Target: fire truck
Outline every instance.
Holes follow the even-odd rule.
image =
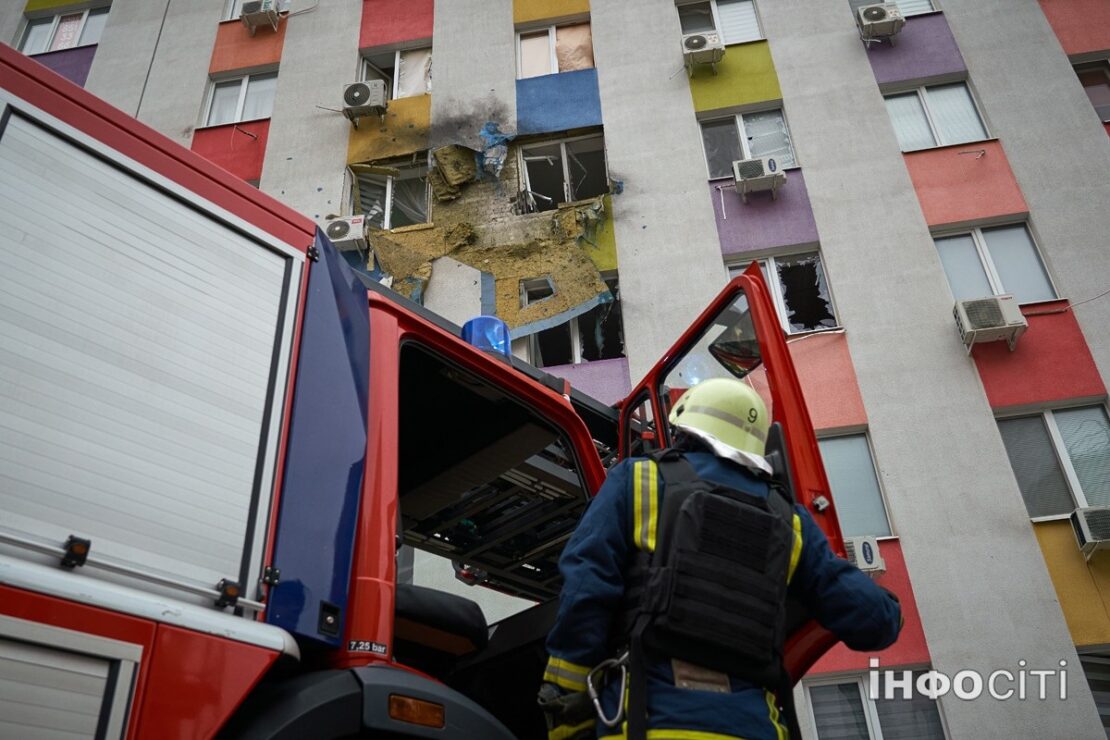
[[[518,359],[463,340],[459,328],[356,274],[311,221],[10,49],[0,45],[0,688],[0,736],[127,738],[545,737],[536,699],[561,584],[557,557],[613,462],[671,442],[665,419],[675,398],[702,378],[741,377],[760,390],[783,433],[777,468],[841,553],[840,531],[804,400],[769,294],[757,267],[734,279],[621,403],[608,407]],[[527,599],[535,606],[490,625],[474,600],[397,580],[397,552],[403,544],[444,557],[467,584]],[[787,667],[796,680],[834,641],[800,610],[791,617]]]

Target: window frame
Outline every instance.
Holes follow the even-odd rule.
[[[394,180],[399,179],[411,179],[403,177],[390,175],[379,175],[386,180],[385,188],[386,194],[383,203],[383,222],[382,229],[389,231],[395,228],[404,228],[424,226],[432,223],[431,216],[431,186],[427,179],[430,168],[428,164],[427,151],[416,157],[415,161],[408,163],[383,163],[382,166],[388,166],[403,172],[419,170],[422,174],[415,176],[425,178],[425,222],[396,227],[391,226],[394,191]],[[360,203],[355,202],[355,193],[357,189],[357,175],[348,168],[347,171],[353,183],[349,188],[347,199],[351,215],[363,215],[369,219],[369,215],[363,212]]]
[[[604,176],[607,182],[609,178],[607,149],[603,132],[552,139],[543,139],[522,144],[517,150],[519,159],[518,166],[526,193],[530,196],[534,194],[524,153],[530,148],[536,148],[558,144],[560,148],[560,154],[563,176],[563,196],[566,200],[555,205],[556,210],[561,205],[573,204],[581,201],[571,199],[571,179],[566,145],[573,142],[596,138],[601,140],[603,157],[605,168]]]
[[[408,47],[391,50],[387,48],[372,55],[360,54],[359,75],[359,82],[369,81],[373,78],[367,74],[370,70],[388,81],[388,101],[402,99],[397,96],[398,86],[398,72],[401,61],[401,55],[406,52],[428,50],[430,55],[433,53],[433,45],[429,44]],[[369,56],[379,56],[387,53],[393,53],[393,72],[388,74],[370,60]],[[423,94],[430,94],[430,89]],[[416,95],[405,97],[420,97]]]
[[[951,146],[969,145],[982,141],[988,141],[995,138],[990,129],[974,90],[967,79],[960,79],[951,81],[935,82],[928,84],[923,84],[908,88],[894,88],[882,91],[885,105],[886,99],[912,93],[916,94],[919,103],[925,116],[926,122],[934,142],[931,146],[914,149],[902,150],[903,154],[941,148]],[[941,138],[928,102],[927,92],[929,88],[939,87],[962,84],[966,89],[978,120],[984,131],[983,138],[970,141],[953,143],[941,143]]]
[[[846,428],[827,431],[815,430],[815,434],[820,454],[820,441],[825,440],[837,439],[849,437],[863,437],[868,453],[871,465],[871,469],[875,479],[884,516],[890,535],[850,535],[854,536],[868,536],[873,537],[878,541],[898,540],[899,536],[890,515],[890,506],[881,475],[876,462],[876,457],[869,429],[865,426],[855,426]],[[833,496],[834,506],[836,502],[836,494],[831,491],[832,485],[830,481],[830,492]],[[824,469],[824,461],[822,457],[822,466]]]
[[[754,262],[759,264],[770,293],[779,321],[789,342],[791,338],[808,336],[814,334],[843,331],[830,282],[825,272],[826,289],[829,295],[829,302],[836,324],[832,327],[791,331],[787,318],[787,310],[780,280],[777,277],[776,259],[781,259],[816,254],[824,270],[824,260],[819,248],[815,247],[811,249],[793,250],[748,260],[725,262],[730,280],[743,272]],[[774,274],[776,279],[772,280],[768,279],[769,274]]]
[[[561,74],[558,63],[557,40],[557,29],[568,26],[589,25],[591,33],[591,48],[592,46],[592,19],[588,16],[575,20],[565,20],[557,24],[526,26],[515,30],[515,41],[516,79],[521,80],[557,74]],[[536,35],[543,31],[547,31],[548,39],[549,63],[549,72],[545,75],[538,75],[531,77],[522,77],[523,56],[522,51],[522,37]],[[596,69],[596,58],[591,68]]]
[[[1032,412],[1027,411],[1001,414],[995,417],[996,425],[1003,421],[1028,418],[1041,418],[1052,445],[1051,451],[1067,484],[1074,508],[1085,508],[1091,506],[1083,489],[1059,428],[1054,417],[1054,412],[1085,408],[1100,408],[1110,419],[1110,409],[1104,399],[1096,402],[1088,402],[1042,409]],[[1071,511],[1063,513],[1028,518],[1033,523],[1067,520],[1071,515]],[[1024,492],[1021,492],[1024,505]],[[999,428],[999,437],[1001,442],[1001,432]]]
[[[279,70],[274,70],[258,72],[209,80],[202,116],[203,123],[196,128],[205,129],[271,119],[273,111],[272,107],[269,115],[263,117],[247,119],[241,118],[244,111],[250,79],[272,75],[276,80]],[[221,123],[209,123],[215,98],[216,87],[233,81],[238,81],[240,85],[239,95],[237,100],[234,120]]]
[[[1026,220],[951,230],[942,229],[930,234],[936,248],[936,239],[964,236],[971,236],[980,264],[983,269],[993,296],[1008,295],[988,248],[983,229],[1001,228],[1022,225],[1030,240],[1034,252],[1043,270],[1049,285],[1055,297],[1050,299],[1020,303],[1019,305],[1035,305],[1041,303],[1047,303],[1060,300],[1060,292],[1057,288],[1032,229]],[[941,264],[951,291],[951,282]]]
[[[804,680],[806,705],[810,726],[818,740],[816,717],[813,700],[810,691],[811,687],[856,683],[870,740],[883,740],[882,727],[878,712],[877,700],[870,698],[866,682],[868,678],[866,674],[837,674],[839,675],[823,676]],[[939,702],[934,702],[941,730],[945,738],[951,737]],[[898,666],[896,670],[905,670],[915,673],[931,670],[928,665],[911,664],[906,666]]]
[[[715,31],[721,39],[721,41],[726,47],[758,42],[767,40],[766,34],[762,24],[761,16],[759,10],[757,0],[749,0],[752,4],[753,11],[755,16],[757,29],[759,33],[759,37],[754,39],[730,43],[725,41],[720,19],[718,7],[718,0],[687,0],[689,1],[676,3],[678,8],[685,6],[709,3]]]
[[[791,166],[779,168],[784,171],[801,168],[793,141],[788,120],[780,101],[777,107],[763,107],[723,116],[714,116],[698,120],[699,130],[703,152],[703,160],[706,168],[707,180],[719,180],[732,175],[714,177],[710,169],[708,152],[705,147],[705,137],[700,128],[705,124],[718,122],[733,119],[735,130],[740,142],[742,159],[751,159],[753,156],[748,142],[749,138],[742,119],[746,115],[777,112],[781,114],[787,137],[792,157],[794,161]]]
[[[570,330],[571,356],[572,360],[570,365],[578,365],[590,362],[599,362],[608,360],[601,360],[588,361],[582,358],[581,336],[579,321],[585,313],[568,320]],[[538,336],[540,332],[535,332],[523,338],[524,351],[526,355],[525,359],[536,368],[551,367],[557,367],[560,365],[537,365],[536,360],[541,357],[538,345]],[[521,307],[542,302],[550,296],[526,302],[527,283],[534,283],[545,279],[554,291],[554,281],[547,275],[520,280]],[[619,302],[619,272],[615,270],[600,271],[601,280],[612,293],[614,289],[614,282],[616,290],[613,302]],[[627,353],[622,343],[620,357],[609,360],[627,358]]]
[[[88,18],[93,11],[106,10],[110,15],[111,3],[89,7],[82,10],[60,8],[54,10],[52,16],[42,16],[33,18],[25,18],[25,22],[20,38],[17,50],[28,56],[36,56],[40,54],[52,53],[90,46],[99,45],[99,38],[94,42],[82,44],[80,40],[87,24]],[[81,13],[82,17],[75,34],[77,43],[64,49],[58,49],[52,52],[49,48],[53,41],[62,17],[77,14]],[[51,24],[45,50],[32,53],[27,52],[22,48],[26,42],[31,28],[35,23],[43,20],[48,17],[51,19]]]

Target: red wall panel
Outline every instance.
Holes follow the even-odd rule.
[[[359,47],[363,49],[401,44],[406,42],[432,38],[433,22],[434,0],[364,0]]]
[[[209,73],[214,75],[219,73],[257,68],[276,65],[280,62],[286,29],[289,19],[283,17],[276,32],[267,26],[258,28],[253,38],[247,27],[238,20],[222,22],[219,26],[210,63]]]
[[[977,366],[990,405],[995,409],[1023,405],[1044,403],[1104,395],[1106,390],[1074,314],[1067,306],[1067,301],[1023,306],[1029,326],[1011,354],[1005,342],[993,342],[974,346],[972,355]]]
[[[931,226],[952,224],[1028,212],[1028,208],[999,141],[988,141],[925,150],[906,154],[905,161],[927,223]]]
[[[1105,0],[1039,0],[1043,11],[1059,40],[1066,54],[1073,55],[1110,49],[1110,3]]]
[[[931,661],[900,544],[897,540],[880,541],[880,550],[887,568],[886,572],[876,579],[877,583],[897,594],[901,603],[905,623],[898,641],[891,648],[873,653],[857,652],[850,650],[842,644],[838,644],[816,663],[806,675],[812,677],[825,673],[852,672],[866,671],[869,667],[869,658],[878,656],[881,667],[919,664],[924,665]]]
[[[231,124],[195,130],[191,148],[195,152],[239,178],[250,181],[258,181],[261,177],[270,120],[266,119],[235,124]]]

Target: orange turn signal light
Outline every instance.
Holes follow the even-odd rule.
[[[445,711],[443,705],[402,695],[392,694],[389,698],[389,715],[391,719],[397,720],[428,727],[441,728],[445,727]]]

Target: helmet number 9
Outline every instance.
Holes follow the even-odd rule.
[[[758,411],[754,408],[750,408],[748,415],[748,419],[749,423],[755,423],[758,418]]]

